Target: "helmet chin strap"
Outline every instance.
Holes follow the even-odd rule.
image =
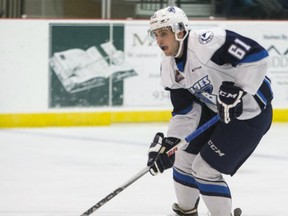
[[[179,34],[175,32],[175,37],[178,42],[179,40],[179,45],[178,50],[175,56],[174,54],[175,59],[176,58],[180,57],[183,47],[183,43],[187,36],[188,36],[188,32],[186,30],[184,37],[180,39],[180,37],[179,39],[177,34]]]

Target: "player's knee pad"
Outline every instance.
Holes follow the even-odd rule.
[[[223,178],[221,173],[215,169],[210,166],[201,156],[202,155],[198,154],[193,162],[192,167],[192,173],[194,177],[205,180],[211,181],[215,181],[222,180]]]

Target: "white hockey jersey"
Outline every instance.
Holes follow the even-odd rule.
[[[208,106],[212,111],[217,112],[216,102],[220,87],[223,81],[232,81],[246,92],[243,98],[243,113],[237,118],[242,120],[252,118],[259,114],[266,104],[271,102],[273,96],[270,85],[270,81],[266,76],[268,61],[268,52],[256,42],[253,40],[228,30],[215,28],[215,29],[196,31],[191,31],[184,42],[184,53],[180,60],[170,56],[163,56],[161,64],[161,81],[163,86],[168,90],[179,89],[186,89],[197,98]],[[187,118],[192,115],[194,120],[193,126],[188,127],[190,132],[184,130],[180,136],[174,133],[170,134],[168,129],[168,135],[181,138],[192,131],[197,126],[199,119],[193,113],[200,109],[197,105],[192,110],[182,113],[180,117],[175,112],[169,126],[171,131],[180,125],[183,126],[188,125]],[[172,104],[177,106],[177,101]]]

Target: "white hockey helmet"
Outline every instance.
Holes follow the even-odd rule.
[[[152,32],[155,30],[163,28],[168,28],[170,27],[173,32],[176,33],[183,31],[188,31],[188,19],[184,11],[181,9],[177,7],[173,6],[170,6],[163,9],[156,11],[150,19],[150,31]]]
[[[175,35],[176,41],[177,39],[180,43],[177,53],[174,57],[179,57],[180,54],[183,46],[183,42],[188,35],[189,29],[189,21],[184,11],[181,9],[177,7],[173,6],[170,6],[163,9],[157,10],[154,14],[150,19],[150,28],[149,33],[150,31],[150,35],[153,39],[153,31],[163,28],[170,28]],[[185,33],[184,37],[182,38],[178,38],[178,33],[184,31]]]

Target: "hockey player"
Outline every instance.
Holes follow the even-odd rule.
[[[268,57],[267,51],[255,41],[232,31],[217,28],[197,31],[189,31],[187,15],[179,8],[171,6],[155,12],[150,21],[150,30],[159,47],[164,53],[161,64],[161,82],[165,89],[169,91],[173,109],[166,136],[162,133],[157,133],[149,149],[148,164],[151,174],[155,175],[173,166],[173,177],[177,202],[172,207],[176,215],[191,216],[198,216],[197,207],[200,196],[212,216],[230,216],[232,209],[231,195],[230,190],[222,175],[224,174],[233,176],[239,168],[243,164],[256,148],[264,134],[269,130],[272,119],[272,110],[271,101],[273,97],[270,85],[270,80],[266,77]],[[186,136],[201,126],[215,115],[220,115],[220,120],[170,157],[165,153],[178,143],[183,143]]]

